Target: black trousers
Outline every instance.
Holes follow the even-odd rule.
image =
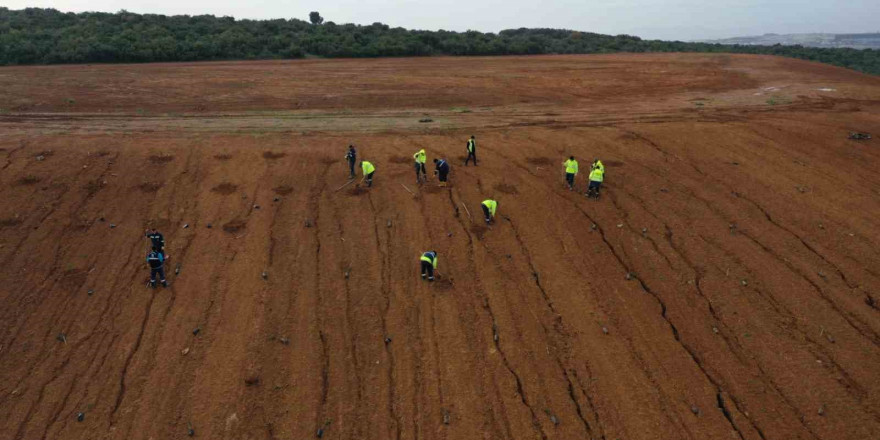
[[[599,193],[602,182],[592,181],[590,181],[587,193],[594,192],[597,196]]]
[[[426,178],[426,171],[424,163],[416,162],[415,161],[414,166],[417,177],[418,180],[419,178],[419,174],[424,175]]]
[[[440,182],[447,182],[448,175],[449,171],[448,169],[444,170],[442,169],[438,171],[439,179]]]
[[[158,275],[160,282],[165,283],[166,281],[164,266],[157,268],[151,268],[150,273],[150,280],[151,284],[155,284],[157,275]]]
[[[485,218],[485,219],[487,223],[491,220],[491,216],[489,208],[485,205],[480,204],[483,211]]]
[[[467,166],[470,160],[473,159],[474,164],[476,167],[477,163],[477,159],[474,150],[473,152],[469,151],[468,154],[465,164]]]
[[[574,182],[574,177],[576,176],[572,173],[566,173],[566,181],[570,187],[573,186]]]
[[[355,176],[355,161],[350,160],[349,163],[350,172],[350,176]]]
[[[374,172],[372,172],[366,175],[366,182],[368,187],[371,187],[372,183],[372,180]]]
[[[427,276],[429,280],[433,280],[434,278],[434,273],[433,264],[429,262],[425,261],[421,261],[421,272],[423,279],[427,274]]]

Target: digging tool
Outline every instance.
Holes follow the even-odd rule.
[[[472,218],[466,205],[462,202],[460,202],[460,204],[464,209],[468,216],[470,221],[472,221]]]
[[[354,182],[354,179],[350,179],[350,180],[341,186],[337,188],[337,189],[333,191],[336,192],[340,190],[346,186]]]
[[[403,184],[401,182],[401,186],[403,186],[405,190],[409,192],[414,197],[416,197],[416,194]]]

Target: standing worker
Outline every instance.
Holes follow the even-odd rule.
[[[594,166],[591,171],[589,177],[590,182],[587,191],[585,195],[589,197],[599,198],[599,193],[601,185],[604,179],[604,166]],[[598,163],[601,165],[601,162]]]
[[[146,237],[151,240],[151,247],[159,252],[164,254],[165,249],[165,243],[163,235],[159,233],[157,229],[153,228],[146,230]]]
[[[567,160],[562,164],[565,166],[566,180],[568,186],[570,191],[572,191],[574,187],[574,181],[575,177],[578,173],[578,163],[575,159],[574,156],[570,156],[569,160]]]
[[[362,180],[366,180],[367,186],[370,187],[372,186],[372,181],[373,175],[375,171],[373,164],[368,161],[362,160],[361,164],[363,175],[364,176]]]
[[[481,207],[485,216],[485,220],[487,225],[492,221],[495,215],[497,206],[497,202],[491,199],[487,199],[482,202]]]
[[[450,170],[450,167],[448,163],[445,159],[434,159],[435,167],[436,168],[434,173],[439,176],[439,186],[446,187],[447,185],[448,174]]]
[[[348,162],[349,167],[350,171],[350,179],[354,179],[356,175],[355,172],[355,165],[357,161],[357,154],[355,149],[353,145],[349,145],[347,153],[345,158]]]
[[[604,175],[605,170],[605,167],[603,163],[597,157],[591,165],[591,170],[599,168]]]
[[[421,276],[423,280],[427,277],[428,281],[434,281],[434,272],[437,268],[438,260],[437,251],[427,251],[422,254],[420,259],[421,271]]]
[[[151,252],[147,255],[146,260],[150,268],[150,288],[156,289],[157,274],[164,288],[169,286],[168,285],[165,277],[164,264],[166,257],[158,248],[154,246]]]
[[[414,165],[417,178],[417,184],[422,184],[422,177],[427,182],[426,168],[425,170],[426,156],[425,149],[421,149],[413,155],[414,161]]]
[[[475,136],[472,135],[467,142],[467,147],[468,155],[465,164],[466,167],[472,158],[474,162],[474,166],[477,166],[477,161],[475,152],[476,146]]]

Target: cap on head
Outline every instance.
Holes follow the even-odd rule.
[[[576,158],[574,156],[570,156],[570,160],[574,160]]]
[[[472,134],[471,139],[474,139],[476,137],[473,135]]]
[[[435,158],[433,160],[434,164],[435,163],[439,162],[439,159]]]

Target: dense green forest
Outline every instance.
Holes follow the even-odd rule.
[[[258,20],[237,20],[231,17],[136,14],[123,11],[116,13],[65,13],[52,9],[31,8],[20,10],[0,9],[0,65],[71,63],[102,63],[296,58],[309,57],[363,57],[465,55],[580,54],[626,52],[713,52],[779,55],[823,62],[874,74],[880,74],[880,51],[870,50],[811,48],[796,46],[746,46],[645,40],[629,35],[614,36],[558,29],[512,29],[497,33],[405,30],[377,23],[371,25],[337,24],[325,21],[314,11],[308,21],[293,19]]]

